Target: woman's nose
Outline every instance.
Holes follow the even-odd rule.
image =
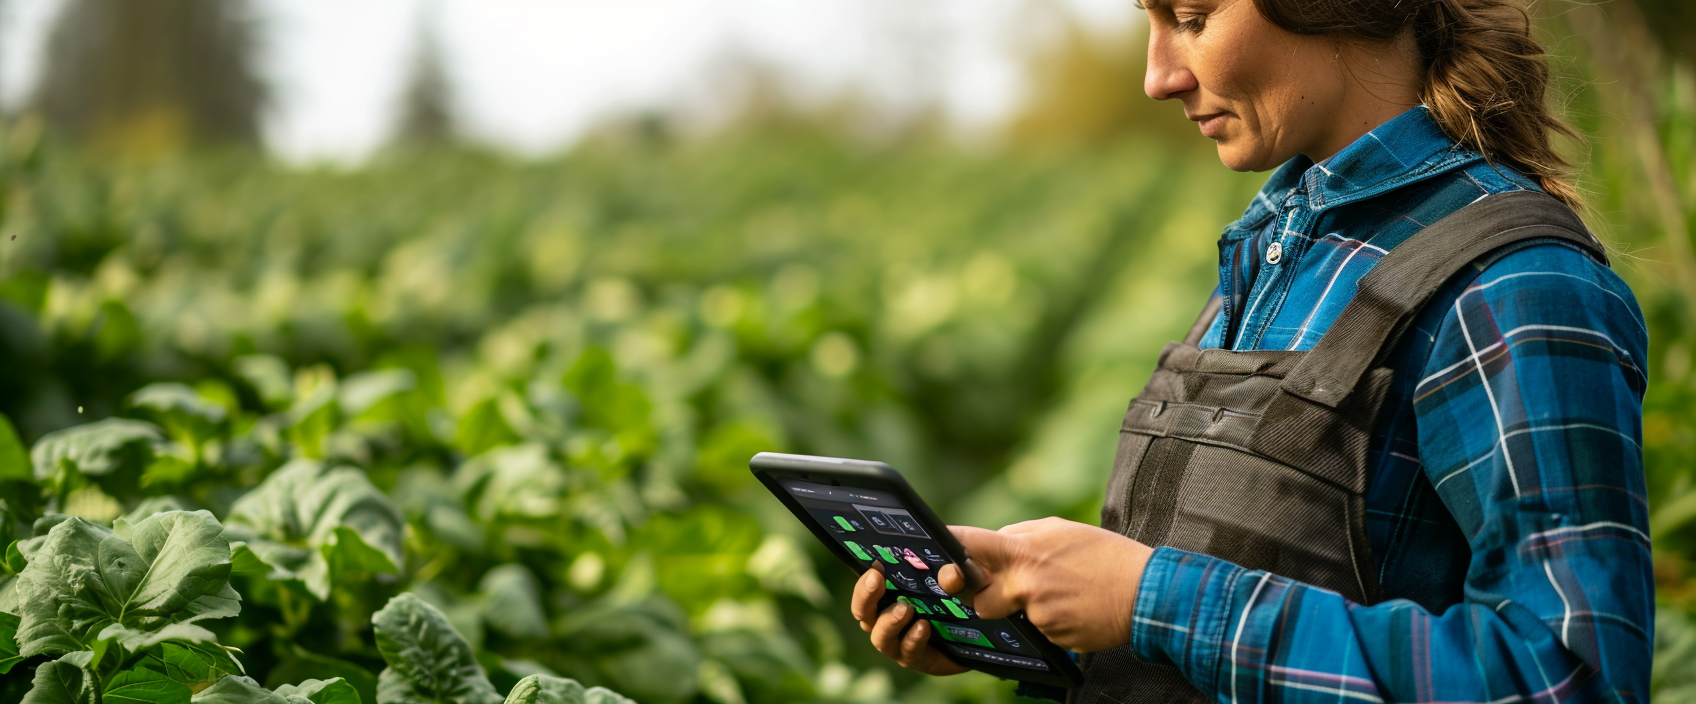
[[[1144,85],[1145,93],[1154,100],[1165,100],[1199,88],[1198,81],[1176,49],[1164,36],[1164,32],[1155,29],[1150,35]]]

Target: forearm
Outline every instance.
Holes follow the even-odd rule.
[[[1408,601],[1393,601],[1368,607],[1351,603],[1338,594],[1201,555],[1162,548],[1145,570],[1130,635],[1132,648],[1143,660],[1176,666],[1202,692],[1219,702],[1423,701],[1490,702],[1521,697],[1531,701],[1586,702],[1643,700],[1633,683],[1619,687],[1613,679],[1647,681],[1646,665],[1637,673],[1628,663],[1649,658],[1648,643],[1610,642],[1612,650],[1641,649],[1640,653],[1612,652],[1611,659],[1622,667],[1608,678],[1568,650],[1557,632],[1529,609],[1505,597],[1495,604],[1469,600],[1437,616]]]

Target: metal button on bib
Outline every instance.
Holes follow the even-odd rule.
[[[1272,265],[1276,265],[1282,260],[1283,248],[1280,242],[1274,241],[1269,244],[1266,252],[1265,259],[1267,264]]]

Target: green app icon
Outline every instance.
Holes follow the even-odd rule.
[[[866,561],[874,560],[870,555],[866,553],[860,545],[852,541],[843,541],[845,545],[856,558]]]
[[[954,642],[969,644],[994,649],[993,645],[981,632],[974,629],[933,621],[929,621],[936,633],[946,640]]]
[[[900,561],[890,549],[879,545],[873,545],[874,548],[882,559],[891,564],[895,564]]]
[[[963,619],[968,618],[967,614],[952,600],[942,600],[942,605],[957,618]]]
[[[854,533],[855,529],[847,520],[847,519],[841,516],[835,516],[834,519],[839,526],[846,531]]]

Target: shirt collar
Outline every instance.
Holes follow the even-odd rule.
[[[1287,201],[1298,194],[1306,194],[1308,208],[1322,210],[1369,197],[1481,160],[1481,155],[1456,143],[1432,119],[1426,106],[1418,105],[1382,124],[1332,156],[1316,164],[1305,155],[1297,155],[1276,169],[1237,223],[1227,230],[1227,239],[1245,236],[1287,207]]]

